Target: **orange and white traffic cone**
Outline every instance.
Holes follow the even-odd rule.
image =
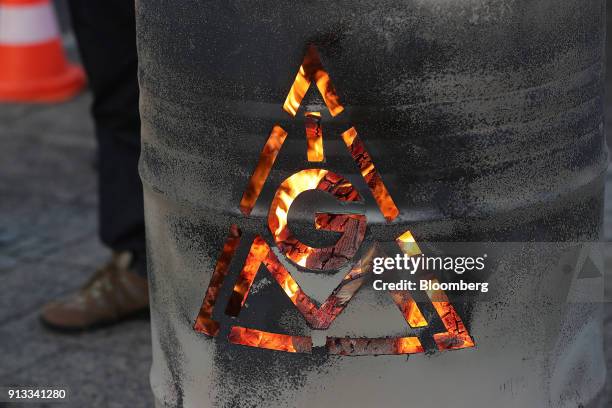
[[[33,102],[54,102],[68,99],[80,91],[85,83],[85,75],[80,67],[67,63],[61,41],[55,12],[49,0],[0,0],[0,101]]]

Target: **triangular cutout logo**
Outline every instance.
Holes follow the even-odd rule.
[[[255,237],[236,281],[231,288],[228,304],[224,308],[219,307],[227,316],[237,317],[245,303],[256,275],[265,268],[313,330],[327,330],[371,276],[369,265],[376,246],[360,251],[367,227],[366,214],[348,214],[316,213],[315,228],[342,233],[335,246],[315,248],[299,241],[290,230],[287,217],[293,201],[303,192],[309,190],[323,191],[344,202],[364,202],[361,193],[343,176],[321,166],[324,160],[322,117],[321,112],[304,112],[308,161],[318,166],[297,171],[282,182],[271,201],[267,219],[267,226],[278,251],[274,251],[261,234]],[[340,115],[344,108],[314,46],[310,45],[283,105],[283,110],[294,118],[297,114],[309,88],[314,82],[332,118]],[[232,225],[216,265],[193,329],[214,338],[221,332],[220,324],[212,318],[218,297],[223,288],[242,235],[238,226]],[[399,211],[356,129],[352,126],[340,135],[383,216],[390,223],[398,217]],[[421,353],[425,350],[418,336],[373,338],[327,337],[325,346],[328,353],[343,355],[401,354]],[[259,197],[288,134],[279,124],[273,126],[239,204],[240,211],[248,218]],[[442,290],[426,294],[446,331],[432,335],[439,351],[474,347],[474,341],[452,304]],[[234,325],[230,327],[227,336],[229,343],[288,352],[311,352],[313,346],[311,337],[271,332]],[[348,265],[348,272],[326,300],[320,305],[303,291],[278,256],[283,256],[297,267],[313,271],[338,270]],[[389,293],[411,329],[419,329],[430,326],[409,291],[393,291]],[[395,238],[399,248],[411,257],[422,253],[409,230]],[[358,253],[362,254],[358,260],[354,260]]]
[[[331,116],[335,117],[344,111],[344,107],[341,105],[335,89],[328,74],[323,68],[318,51],[315,46],[310,45],[307,49],[306,54],[284,103],[283,108],[286,112],[295,117],[310,86],[314,82],[326,105]]]

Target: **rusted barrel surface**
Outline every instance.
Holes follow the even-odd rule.
[[[603,177],[607,159],[602,122],[605,22],[604,0],[333,1],[185,1],[178,3],[137,1],[143,149],[140,169],[145,191],[154,357],[151,380],[159,406],[218,407],[251,406],[383,406],[574,407],[592,404],[604,383],[600,308],[593,304],[579,312],[535,306],[534,294],[521,294],[508,270],[493,271],[504,297],[494,304],[475,304],[462,319],[476,347],[431,354],[379,355],[364,345],[365,355],[346,357],[358,346],[342,343],[346,337],[375,339],[404,338],[409,331],[394,320],[381,319],[382,301],[364,286],[326,331],[305,319],[291,288],[279,288],[270,269],[283,265],[321,304],[339,281],[324,261],[310,269],[296,267],[296,259],[286,260],[275,238],[269,211],[280,186],[295,174],[324,178],[327,193],[351,186],[366,205],[364,242],[391,241],[409,229],[416,241],[591,241],[599,238],[602,217]],[[264,259],[244,305],[233,292],[258,235],[279,263]],[[312,213],[299,209],[298,199],[288,219],[296,235],[306,237],[315,248],[320,231],[312,231]],[[525,287],[565,287],[569,277],[526,274]],[[335,204],[319,192],[304,196],[302,207]],[[317,131],[323,132],[324,157],[316,157]],[[362,228],[358,217],[348,217],[357,232]],[[297,87],[311,85],[303,99]],[[382,194],[376,179],[383,180],[387,195]],[[292,336],[268,338],[266,332]],[[244,346],[245,338],[261,347]],[[354,198],[343,196],[348,206]]]

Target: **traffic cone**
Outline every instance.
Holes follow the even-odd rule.
[[[29,102],[56,102],[68,99],[81,90],[86,82],[83,70],[78,66],[68,64],[62,46],[55,12],[49,0],[0,0],[0,101]]]

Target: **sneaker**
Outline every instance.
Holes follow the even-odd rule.
[[[131,317],[148,313],[148,286],[147,279],[142,277],[135,272],[134,257],[131,252],[115,252],[109,263],[96,272],[80,290],[60,300],[50,302],[43,307],[40,316],[42,322],[47,326],[54,329],[65,331],[79,331],[116,323]]]

